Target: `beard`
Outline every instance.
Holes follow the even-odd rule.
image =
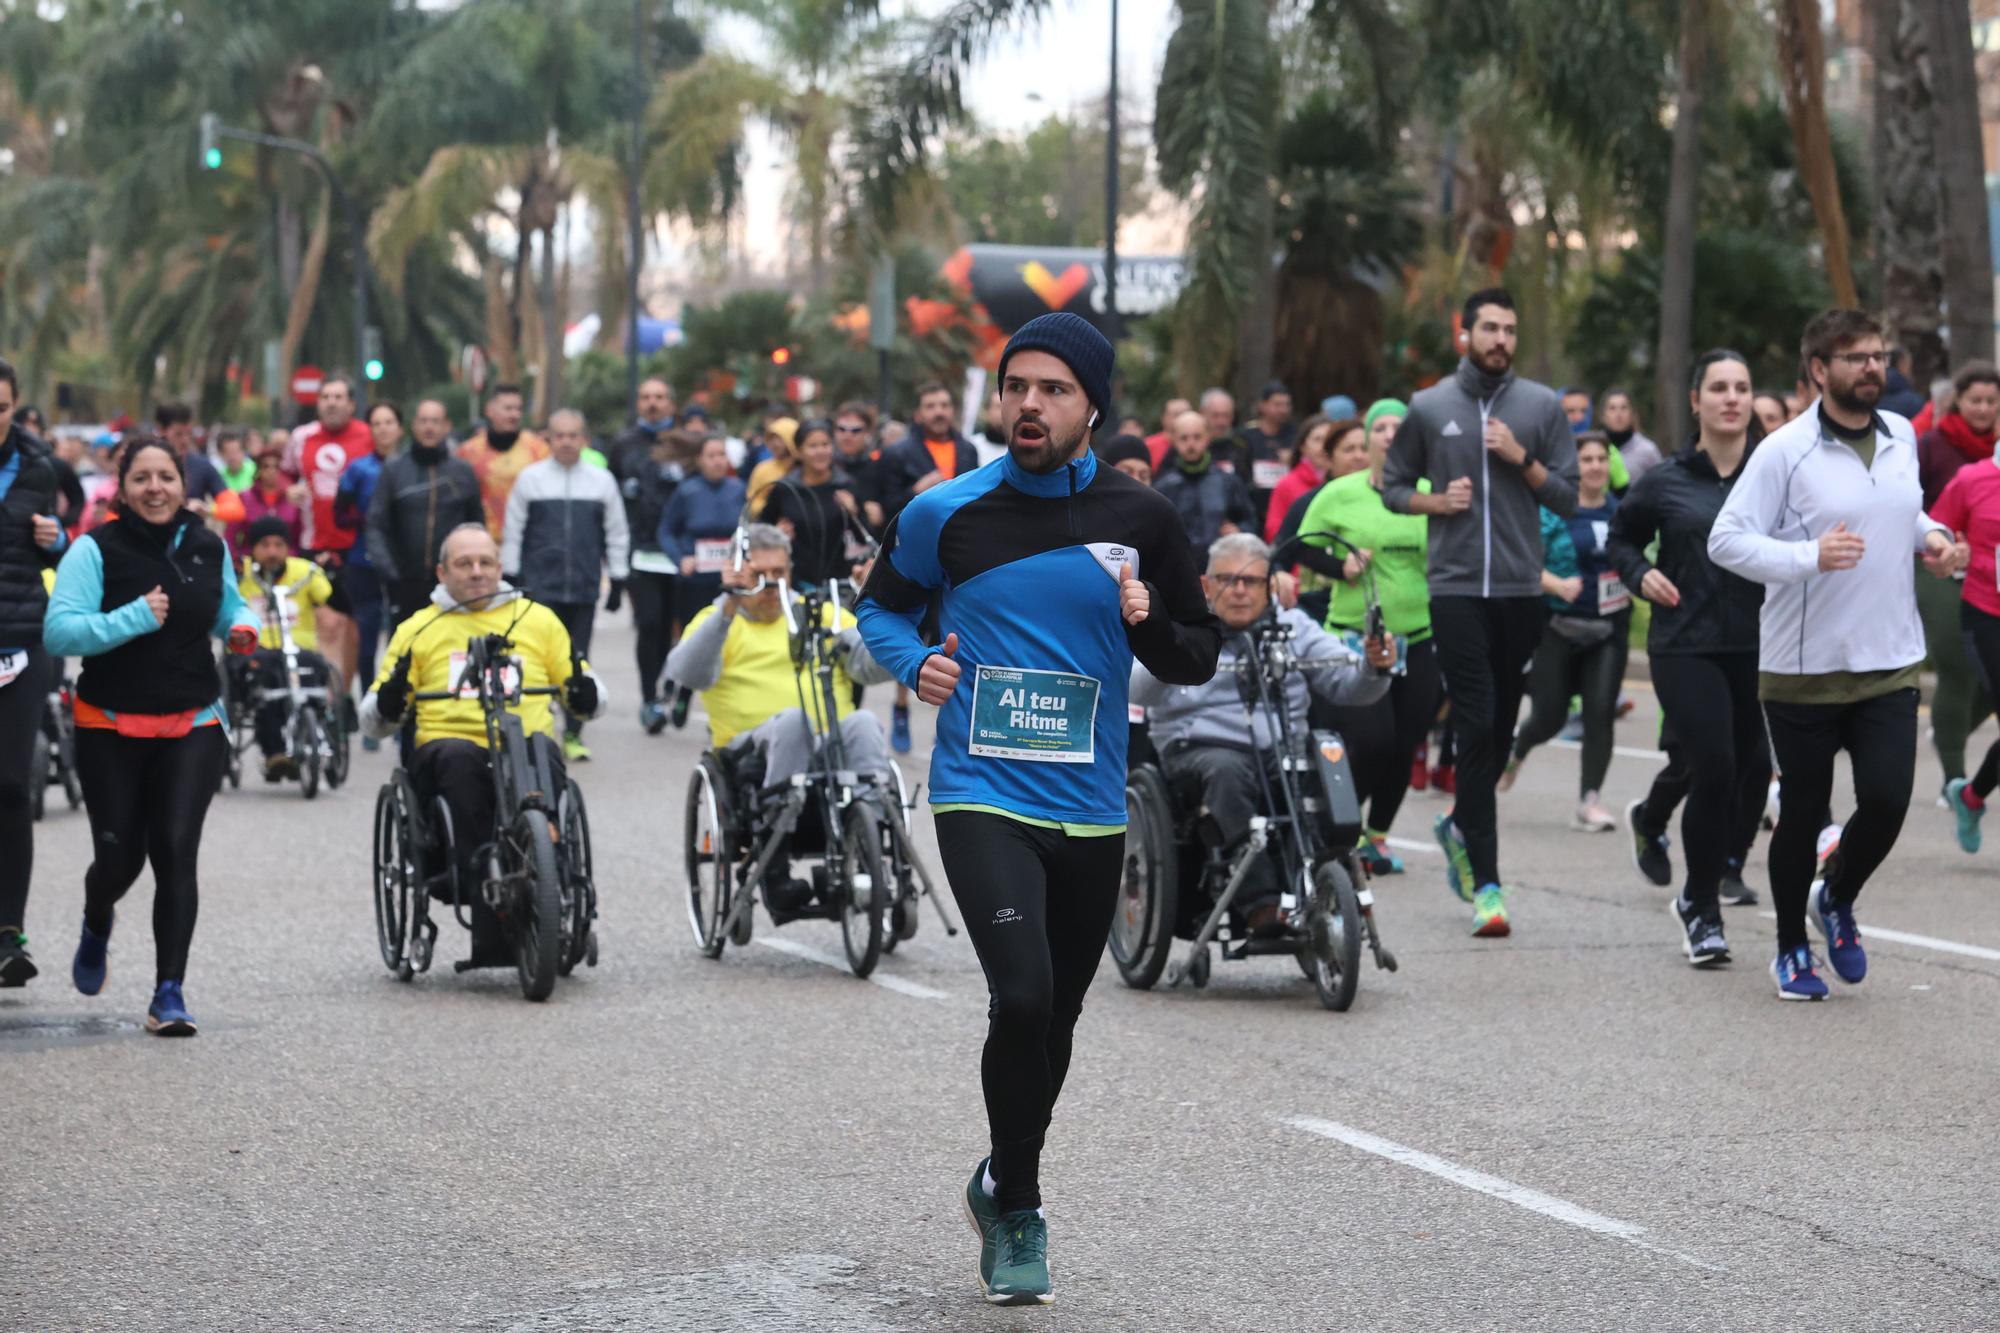
[[[1489,375],[1502,375],[1510,369],[1514,354],[1503,345],[1497,344],[1482,352],[1473,351],[1469,357],[1477,368]]]
[[[1884,386],[1882,378],[1865,377],[1843,386],[1834,384],[1830,379],[1825,393],[1841,410],[1852,413],[1871,413],[1878,405]]]
[[[1051,474],[1068,461],[1088,437],[1088,428],[1080,425],[1066,436],[1058,435],[1044,422],[1023,420],[1016,422],[1009,438],[1009,452],[1015,463],[1025,471],[1034,474]],[[1021,438],[1021,427],[1030,424],[1038,426],[1043,433],[1039,440],[1026,441]]]

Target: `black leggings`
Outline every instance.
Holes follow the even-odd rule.
[[[1077,837],[986,812],[954,811],[935,815],[941,860],[989,986],[989,1027],[982,1059],[982,1079],[991,1135],[992,1167],[1001,1212],[1040,1207],[1039,1154],[1070,1062],[1073,1031],[1108,937],[1123,866],[1123,835]]]
[[[82,728],[76,734],[76,757],[93,839],[94,859],[85,876],[84,922],[95,932],[106,935],[111,929],[115,907],[151,859],[155,877],[153,922],[157,954],[156,982],[184,980],[198,908],[197,861],[204,820],[224,768],[227,739],[220,725],[199,726],[184,737],[165,739],[128,738],[108,729]]]
[[[1741,858],[1754,836],[1767,795],[1771,766],[1764,721],[1758,701],[1758,664],[1755,652],[1706,655],[1655,654],[1650,663],[1653,684],[1672,735],[1676,766],[1684,762],[1689,779],[1681,826],[1686,860],[1684,901],[1707,915],[1716,911],[1719,883],[1730,858]]]
[[[1503,756],[1508,754],[1525,682],[1524,672],[1539,643],[1548,612],[1540,597],[1489,599],[1461,596],[1435,596],[1431,604],[1434,635],[1441,672],[1450,692],[1452,732],[1456,743],[1456,785],[1452,822],[1463,839],[1477,885],[1499,884],[1495,788]]]
[[[656,703],[659,699],[659,685],[667,655],[673,643],[675,576],[634,568],[628,579],[627,592],[632,608],[636,632],[635,654],[640,680],[641,703]]]
[[[1907,813],[1913,784],[1917,739],[1918,690],[1907,688],[1852,704],[1813,705],[1766,702],[1771,741],[1782,777],[1780,817],[1770,845],[1770,876],[1780,950],[1807,945],[1805,916],[1808,895],[1817,860],[1817,840],[1830,803],[1835,757],[1844,749],[1850,757],[1857,808],[1842,830],[1837,873],[1826,889],[1832,902],[1851,903],[1894,845]]]
[[[1592,644],[1566,637],[1557,627],[1563,622],[1582,618],[1555,616],[1544,630],[1533,659],[1529,684],[1530,710],[1512,752],[1516,760],[1555,737],[1567,722],[1569,699],[1580,696],[1583,736],[1578,793],[1585,798],[1601,792],[1612,754],[1618,694],[1628,656],[1629,609],[1585,622],[1610,625],[1609,637]]]
[[[1345,740],[1358,795],[1367,804],[1366,827],[1373,834],[1389,833],[1409,788],[1413,757],[1435,719],[1440,695],[1439,668],[1435,643],[1427,640],[1408,645],[1406,673],[1393,678],[1388,694],[1374,704],[1358,707],[1336,706],[1325,709],[1324,718]]]
[[[0,687],[0,928],[23,929],[33,863],[32,799],[36,783],[45,783],[47,774],[33,771],[34,739],[41,729],[43,712],[52,679],[50,659],[41,647],[28,650],[26,667],[8,684]]]
[[[1987,697],[1993,697],[1994,685],[2000,678],[2000,618],[1984,612],[1967,601],[1961,601],[1960,620],[1965,647],[1985,684]],[[1982,799],[1990,795],[2000,783],[2000,740],[1989,747],[1971,781],[1972,789]]]

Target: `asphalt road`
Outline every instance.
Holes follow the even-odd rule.
[[[359,756],[351,786],[313,802],[256,780],[216,802],[203,855],[204,901],[187,990],[201,1036],[160,1042],[140,1030],[152,978],[147,881],[126,902],[105,995],[81,998],[66,981],[89,844],[83,815],[57,809],[39,829],[30,933],[46,972],[29,989],[0,993],[0,1326],[25,1329],[457,1328],[540,1330],[710,1329],[1969,1328],[2000,1326],[1995,1087],[2000,1086],[2000,907],[1990,864],[1952,845],[1927,752],[1904,841],[1862,902],[1872,973],[1819,1006],[1779,1004],[1766,974],[1773,924],[1754,907],[1729,911],[1738,962],[1710,975],[1686,967],[1659,891],[1634,873],[1624,837],[1569,832],[1575,754],[1538,753],[1503,804],[1503,869],[1518,888],[1513,939],[1476,942],[1432,852],[1408,850],[1409,874],[1378,883],[1379,917],[1402,970],[1366,970],[1352,1011],[1324,1013],[1289,959],[1218,965],[1208,990],[1131,992],[1106,961],[1088,1005],[1044,1166],[1058,1302],[1051,1310],[985,1307],[958,1195],[985,1138],[977,1072],[985,993],[973,951],[934,919],[866,984],[845,975],[831,924],[758,925],[757,942],[710,963],[692,949],[679,884],[681,806],[701,727],[647,739],[635,725],[630,640],[622,621],[599,635],[615,709],[590,731],[596,759],[578,770],[591,804],[603,905],[603,962],[532,1006],[507,972],[451,975],[465,937],[447,932],[436,970],[405,986],[380,966],[370,906],[368,826],[387,755]],[[1606,794],[1619,807],[1651,778],[1651,698],[1641,692]],[[1422,848],[1438,799],[1413,794],[1398,834]]]

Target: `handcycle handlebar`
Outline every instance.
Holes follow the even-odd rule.
[[[419,691],[410,695],[411,702],[442,701],[468,698],[456,690]],[[524,687],[515,693],[522,696],[530,696],[541,695],[554,696],[562,694],[561,686],[543,686],[541,687]]]

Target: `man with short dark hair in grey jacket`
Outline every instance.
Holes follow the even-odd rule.
[[[1513,300],[1503,288],[1476,291],[1465,303],[1460,341],[1465,354],[1454,376],[1414,395],[1385,461],[1382,498],[1391,511],[1428,515],[1428,582],[1439,663],[1449,691],[1457,750],[1456,804],[1435,825],[1452,889],[1475,908],[1474,935],[1495,937],[1511,933],[1499,876],[1495,784],[1510,745],[1528,666],[1543,629],[1541,508],[1566,516],[1576,509],[1578,474],[1573,440],[1558,396],[1548,386],[1515,377],[1512,367],[1519,334]],[[1416,489],[1427,478],[1430,494]]]

